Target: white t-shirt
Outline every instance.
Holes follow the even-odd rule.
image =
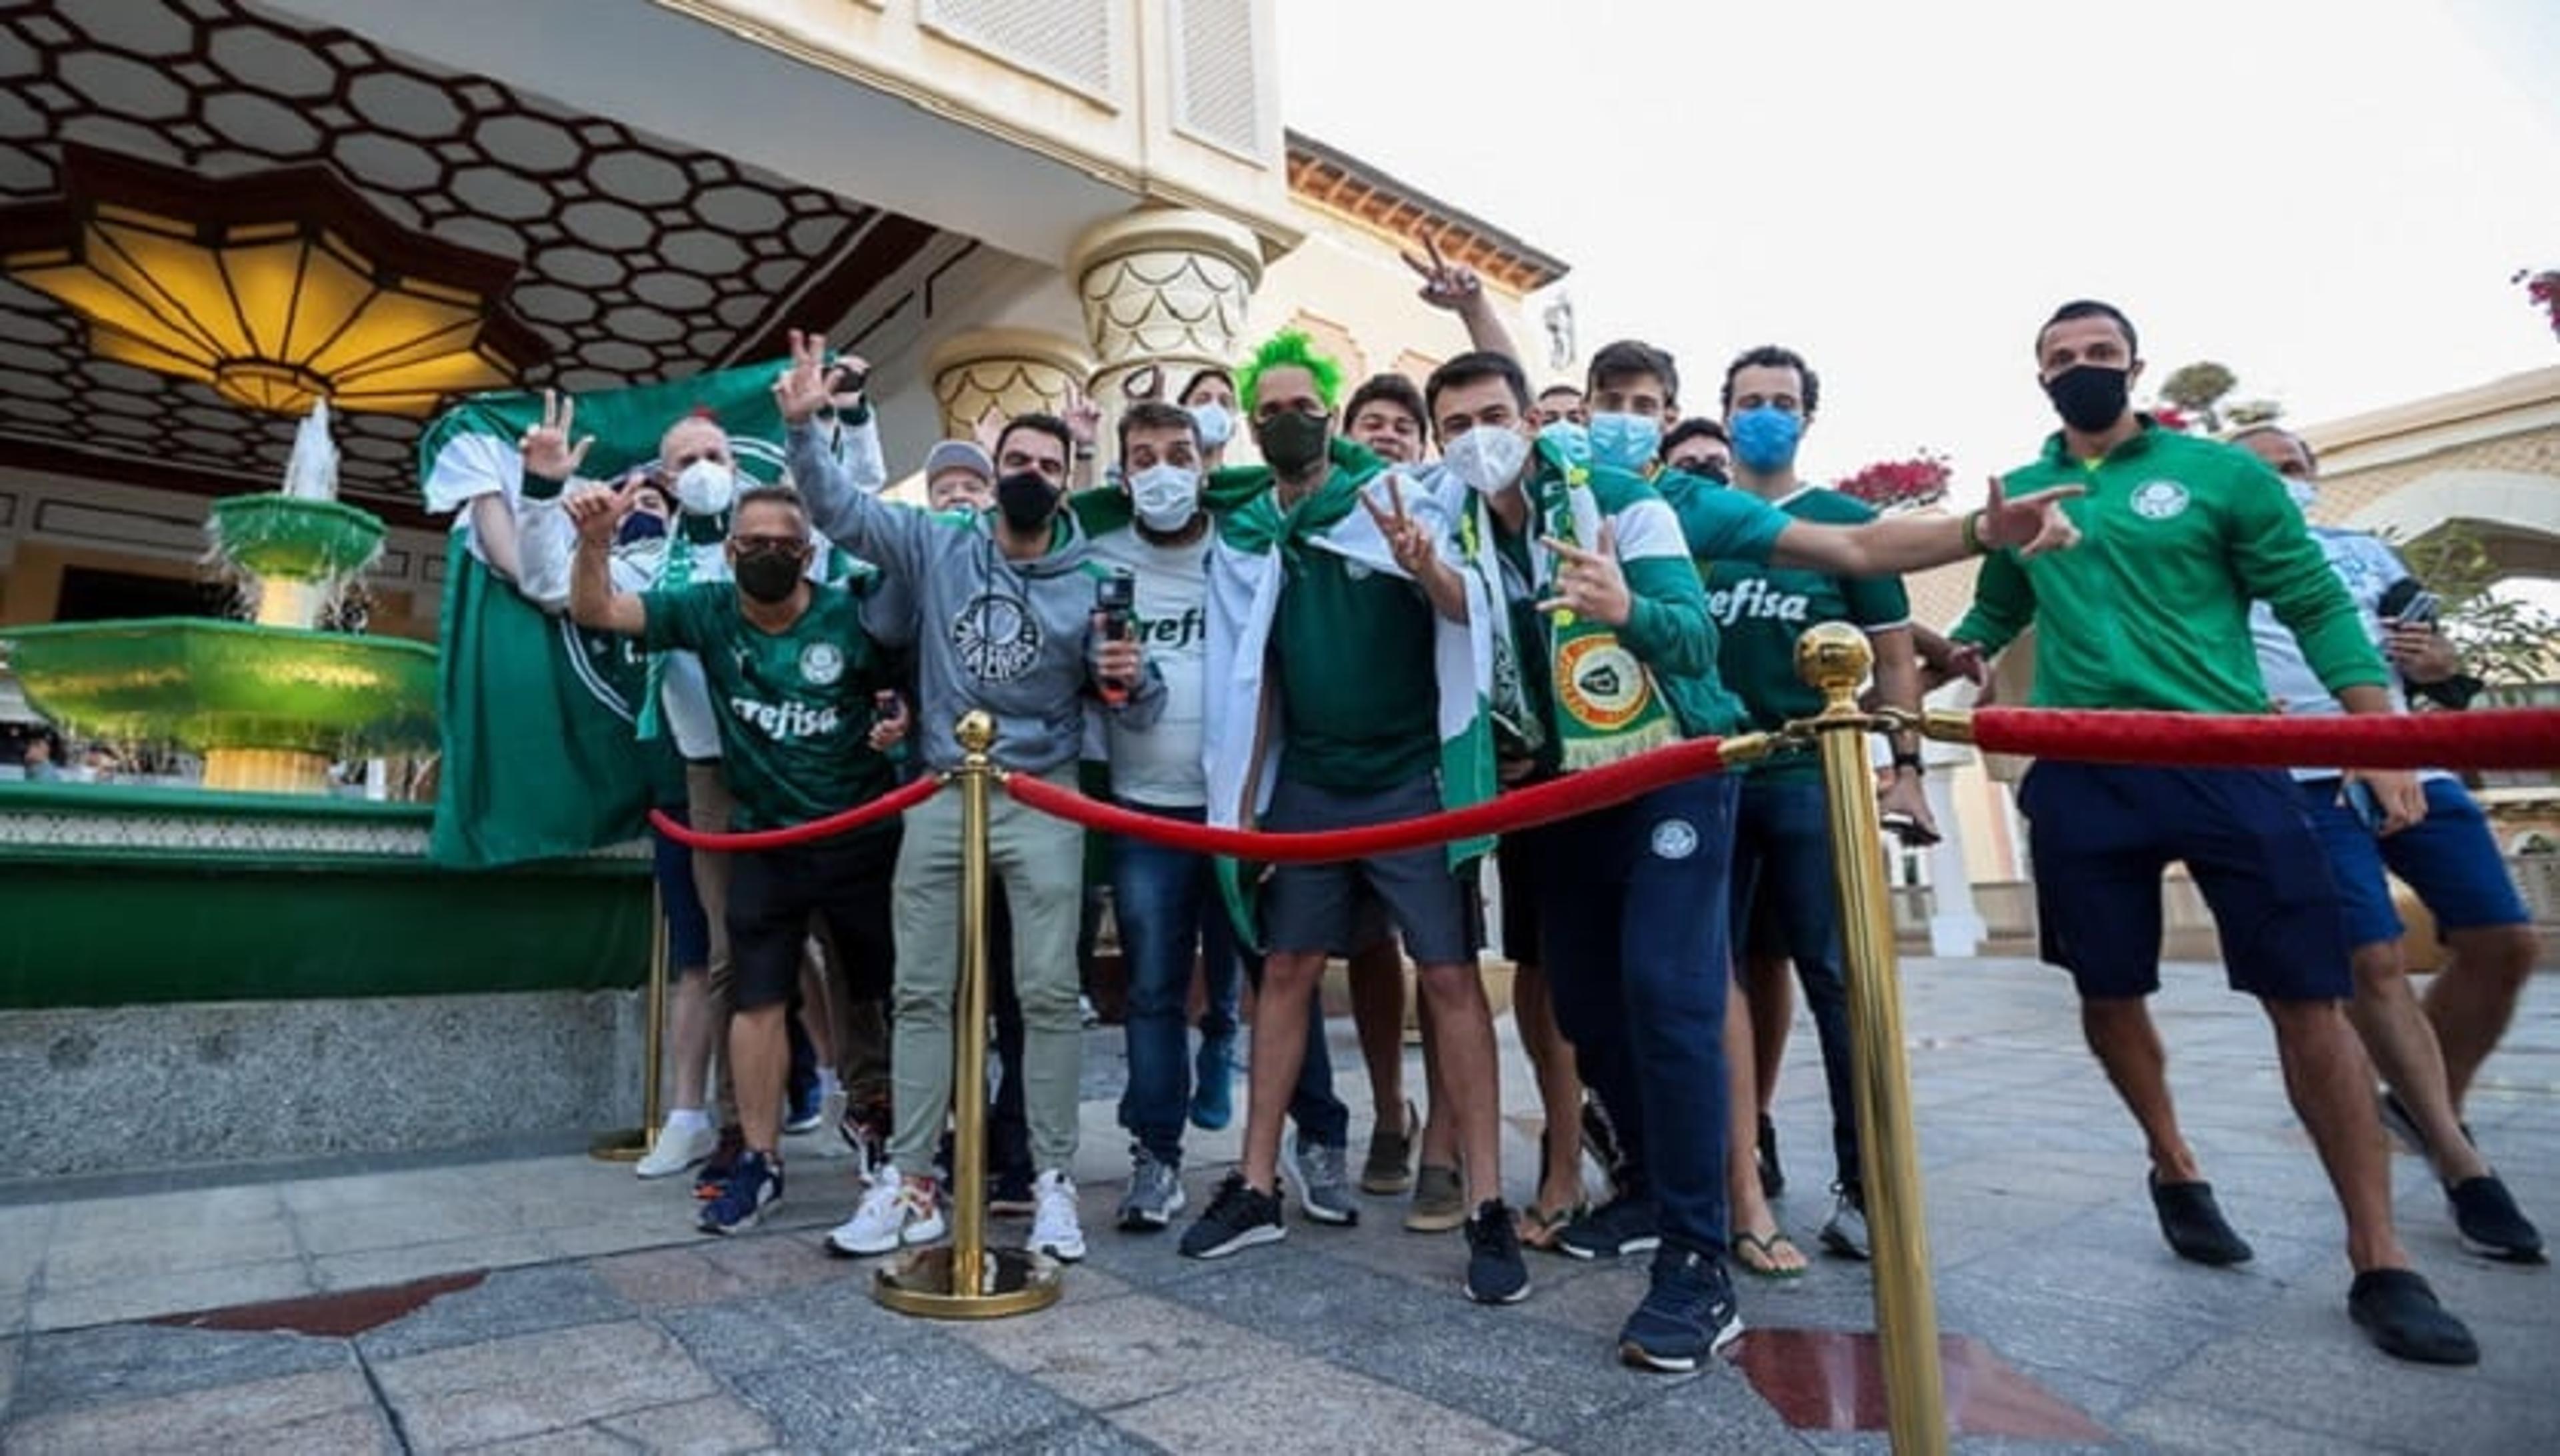
[[[1183,546],[1163,547],[1144,540],[1135,526],[1095,538],[1092,549],[1096,561],[1130,570],[1135,580],[1136,631],[1146,659],[1163,678],[1168,698],[1161,718],[1145,730],[1122,727],[1116,715],[1089,715],[1108,720],[1107,742],[1114,794],[1125,800],[1155,808],[1200,808],[1206,801],[1203,744],[1205,648],[1205,563],[1212,532]]]
[[[2251,628],[2266,691],[2288,717],[2341,716],[2345,711],[2313,670],[2292,631],[2283,624],[2267,601],[2256,601],[2251,607]],[[2379,652],[2387,636],[2378,605],[2391,586],[2412,574],[2388,545],[2368,534],[2313,525],[2309,530],[2358,609],[2369,638]],[[2297,780],[2340,777],[2336,767],[2292,769]],[[2406,695],[2396,681],[2390,689],[2400,711],[2407,711]],[[2441,770],[2426,770],[2422,777],[2451,777]]]

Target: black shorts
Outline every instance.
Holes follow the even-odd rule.
[[[1273,952],[1358,952],[1368,929],[1358,910],[1363,890],[1381,902],[1401,936],[1406,952],[1420,965],[1473,963],[1482,928],[1471,887],[1451,870],[1444,847],[1432,847],[1339,863],[1276,865],[1262,892],[1265,941]],[[1426,775],[1386,791],[1351,795],[1280,779],[1260,827],[1276,833],[1358,828],[1392,823],[1437,812],[1441,806],[1435,780]]]
[[[733,968],[732,1006],[741,1012],[786,1002],[797,987],[804,945],[813,916],[825,925],[858,1001],[886,998],[893,976],[890,889],[901,834],[895,824],[806,845],[732,853],[725,918]]]
[[[2159,989],[2163,872],[2183,860],[2212,911],[2231,988],[2273,1000],[2342,1000],[2353,994],[2345,920],[2325,850],[2289,775],[2281,771],[2105,765],[2043,760],[2032,768],[2018,789],[2019,808],[2027,817],[2042,958],[2072,973],[2083,997],[2104,999],[2144,997]]]
[[[1544,827],[1504,834],[1498,842],[1495,857],[1501,891],[1500,928],[1502,952],[1516,965],[1540,963],[1538,897]]]

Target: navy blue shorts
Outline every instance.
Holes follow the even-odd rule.
[[[2043,760],[2032,767],[2019,790],[2019,807],[2028,820],[2042,958],[2070,972],[2084,998],[2142,998],[2159,989],[2163,875],[2170,863],[2184,861],[2213,914],[2231,988],[2269,999],[2293,1001],[2345,999],[2353,993],[2346,928],[2326,853],[2291,777],[2281,771],[2118,766]]]
[[[2421,822],[2388,837],[2376,837],[2340,799],[2341,780],[2333,777],[2301,782],[2303,802],[2322,840],[2344,906],[2349,943],[2356,947],[2399,939],[2406,929],[2393,904],[2384,870],[2407,884],[2445,931],[2529,923],[2529,913],[2513,884],[2482,813],[2458,780],[2431,777],[2423,782],[2428,811]]]
[[[695,882],[691,851],[654,828],[654,871],[668,927],[671,975],[707,968],[711,955],[710,921]],[[680,803],[666,808],[670,816],[682,823],[687,818],[685,807]]]

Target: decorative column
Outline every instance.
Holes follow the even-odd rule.
[[[1099,362],[1090,390],[1104,412],[1104,430],[1111,431],[1126,402],[1124,382],[1132,372],[1152,363],[1166,371],[1166,390],[1177,389],[1190,371],[1205,366],[1231,367],[1237,356],[1250,298],[1262,275],[1261,247],[1251,231],[1226,219],[1187,209],[1141,209],[1089,228],[1070,247],[1066,267],[1075,284],[1093,354]]]
[[[948,338],[931,350],[927,365],[945,436],[978,439],[983,424],[1034,410],[1062,415],[1072,391],[1082,387],[1091,372],[1091,361],[1073,341],[1041,331],[1000,328],[968,331]]]

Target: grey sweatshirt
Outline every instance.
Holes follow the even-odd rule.
[[[915,606],[923,761],[934,770],[952,769],[962,758],[953,730],[961,714],[981,708],[997,719],[996,760],[1007,768],[1044,774],[1076,761],[1084,741],[1085,713],[1117,713],[1123,727],[1146,728],[1160,718],[1167,698],[1161,678],[1151,666],[1125,706],[1111,710],[1096,696],[1088,666],[1096,583],[1106,570],[1088,562],[1088,545],[1068,512],[1059,511],[1049,551],[1032,562],[1012,562],[999,551],[986,514],[935,514],[879,499],[864,491],[829,450],[819,429],[802,423],[788,430],[789,468],[819,531],[912,592]]]

